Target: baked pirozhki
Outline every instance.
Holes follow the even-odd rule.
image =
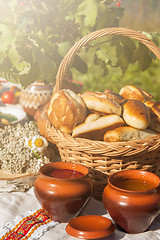
[[[154,118],[151,118],[149,126],[149,128],[159,133],[160,133],[160,117],[159,119],[156,115]]]
[[[135,128],[143,130],[147,128],[149,126],[150,120],[150,113],[148,108],[145,104],[138,100],[137,100],[130,99],[126,101],[126,102],[123,106],[123,118],[127,125],[131,126]]]
[[[145,102],[152,99],[154,97],[145,91],[132,85],[127,85],[121,89],[119,93],[120,95],[124,97],[124,99],[133,99],[138,100],[142,102]]]
[[[86,117],[85,122],[90,122],[98,120],[101,116],[102,115],[96,114],[90,114]]]
[[[125,99],[119,94],[115,93],[109,89],[106,89],[104,92],[108,99],[109,99],[118,103],[119,104],[123,103]]]
[[[159,118],[160,118],[160,102],[155,102],[151,107],[152,110],[155,115]]]
[[[144,103],[147,107],[151,108],[154,104],[156,102],[152,100],[151,100],[149,100]]]
[[[67,89],[63,89],[53,93],[49,103],[49,106],[47,110],[47,115],[49,120],[55,127],[63,132],[70,134],[75,126],[80,123],[84,121],[86,117],[86,106],[82,98],[71,90]]]
[[[116,114],[120,116],[121,114],[122,109],[121,105],[114,101],[108,98],[105,93],[95,92],[89,91],[85,91],[81,96],[83,99],[86,105],[89,110],[94,111],[98,113],[107,114]]]
[[[84,138],[92,140],[103,140],[103,137],[106,131],[113,129],[120,126],[124,126],[124,122],[122,118],[115,114],[113,114],[109,115],[103,116],[95,120],[91,119],[93,120],[88,121],[88,119],[83,123],[79,125],[78,125],[73,129],[72,136],[76,138],[76,137],[80,138]]]
[[[150,119],[152,118],[156,118],[154,117],[156,116],[153,110],[152,109],[153,104],[154,106],[155,101],[151,100],[149,100],[144,103],[148,108],[150,112]]]
[[[104,135],[104,141],[109,142],[116,142],[127,141],[141,139],[151,137],[157,134],[156,132],[148,129],[144,130],[135,129],[135,128],[127,126],[123,126],[125,127],[119,127],[113,130],[109,131],[107,131]]]

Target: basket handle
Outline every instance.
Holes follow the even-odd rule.
[[[82,46],[84,46],[89,42],[96,39],[106,36],[118,35],[130,37],[134,39],[138,40],[145,45],[160,59],[160,48],[157,47],[152,40],[151,40],[142,34],[133,30],[132,30],[125,28],[114,27],[112,28],[107,28],[95,31],[90,33],[82,38],[72,46],[72,47],[65,56],[62,61],[59,67],[56,78],[56,84],[54,89],[55,91],[59,90],[63,80],[64,76],[71,61],[76,54]]]

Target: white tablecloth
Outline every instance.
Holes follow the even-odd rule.
[[[0,229],[9,222],[10,222],[20,215],[25,215],[29,211],[35,211],[41,207],[35,197],[33,191],[33,187],[27,192],[16,192],[4,193],[0,193]],[[107,237],[103,238],[103,240],[142,240],[140,239],[147,240],[160,240],[160,214],[145,233],[137,234],[127,234],[124,232],[119,230],[117,226],[115,232],[111,235]],[[66,224],[58,223],[57,225],[45,233],[40,239],[41,240],[71,240],[78,239],[68,235],[65,231]],[[92,198],[80,214],[84,215],[93,214],[106,216],[111,219],[109,215],[103,206],[102,202],[98,201]]]
[[[9,222],[13,221],[17,216],[24,215],[29,211],[35,211],[41,207],[35,197],[33,191],[33,187],[27,192],[12,192],[8,193],[6,192],[0,193],[0,229],[4,226]],[[123,231],[119,230],[117,226],[115,232],[111,235],[102,239],[105,240],[159,240],[160,238],[160,214],[145,233],[137,234],[127,234]],[[68,235],[65,231],[66,224],[58,224],[53,228],[46,232],[40,239],[41,240],[71,240],[78,239]],[[102,202],[91,199],[81,213],[81,215],[88,215],[92,214],[101,215],[105,216],[111,219],[109,215],[103,206]],[[12,106],[16,108],[23,109],[18,103],[17,105]],[[25,121],[28,119],[24,119]]]

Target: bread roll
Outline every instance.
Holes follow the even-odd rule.
[[[153,110],[152,111],[152,106],[153,106],[155,102],[151,100],[147,101],[144,103],[148,108],[150,113],[150,119],[155,118],[156,115],[155,114]]]
[[[91,114],[87,116],[85,120],[85,122],[90,122],[98,120],[101,116],[98,114]]]
[[[159,118],[156,116],[157,117],[151,118],[149,126],[149,128],[159,133],[160,133],[160,118]]]
[[[73,128],[78,124],[84,121],[84,120],[86,116],[86,106],[82,98],[71,90],[67,89],[63,89],[53,93],[51,99],[49,103],[49,106],[47,110],[47,115],[49,120],[55,127],[63,132],[70,134],[71,134]]]
[[[113,114],[109,115],[103,116],[95,120],[90,121],[86,120],[85,122],[81,124],[76,126],[73,130],[72,135],[73,137],[77,137],[89,139],[94,140],[103,140],[103,136],[106,131],[109,130],[113,129],[117,127],[125,125],[124,124],[124,122],[122,118],[117,115]]]
[[[133,99],[138,100],[142,102],[144,102],[152,99],[152,95],[151,95],[145,91],[132,85],[127,85],[121,89],[119,93],[120,95],[124,97],[124,99]]]
[[[106,89],[104,92],[108,99],[109,99],[118,103],[118,104],[122,104],[120,103],[124,102],[124,98],[120,95],[116,93],[115,93],[111,90],[110,89]]]
[[[129,99],[123,106],[123,118],[127,125],[131,126],[138,129],[142,129],[142,130],[147,128],[150,122],[150,113],[148,109],[145,105],[145,104],[138,100]]]
[[[152,110],[155,115],[159,118],[160,118],[160,102],[155,102],[151,107]]]
[[[151,108],[155,102],[151,100],[149,100],[144,103],[147,107]]]
[[[107,131],[104,135],[104,141],[109,142],[127,141],[146,138],[153,136],[157,134],[156,132],[148,129],[144,130],[135,129],[135,128],[127,126],[123,126],[125,127],[119,127],[113,130],[109,131]]]
[[[99,113],[110,114],[116,114],[120,116],[121,115],[121,111],[122,109],[120,105],[116,102],[108,98],[107,97],[105,93],[96,92],[86,91],[81,95],[89,110],[91,110],[95,111]]]

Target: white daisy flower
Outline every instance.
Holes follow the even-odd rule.
[[[30,148],[31,150],[32,148],[32,138],[27,138],[26,136],[25,141],[25,146]]]
[[[43,137],[39,135],[35,136],[32,138],[31,144],[32,148],[32,149],[38,152],[42,152],[48,145],[48,143],[46,139],[46,138]]]

